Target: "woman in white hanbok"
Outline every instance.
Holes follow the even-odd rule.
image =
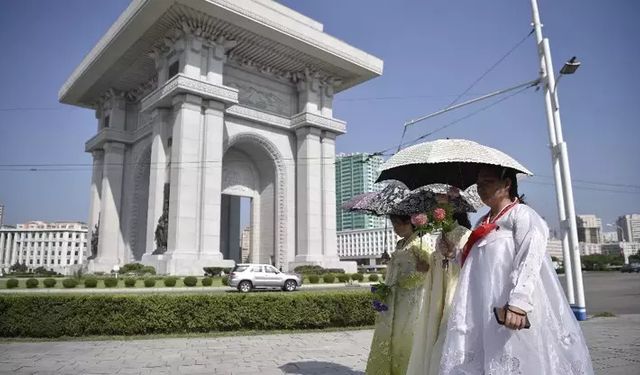
[[[515,172],[507,168],[487,167],[481,170],[478,177],[478,191],[483,201],[492,209],[481,221],[458,258],[462,266],[458,286],[452,301],[439,371],[444,375],[476,374],[501,375],[593,374],[590,356],[581,329],[570,308],[546,250],[548,228],[544,221],[533,209],[519,202]],[[504,325],[499,325],[493,311],[494,306],[507,308]],[[530,323],[530,329],[524,329],[527,318]]]

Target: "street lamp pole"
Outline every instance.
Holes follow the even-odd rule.
[[[537,0],[531,0],[533,17],[533,21],[540,60],[541,78],[544,85],[545,101],[551,146],[558,208],[562,234],[563,252],[567,285],[567,296],[575,315],[578,320],[586,320],[586,308],[582,276],[573,193],[567,148],[566,144],[563,139],[556,84],[548,39],[543,37]],[[571,74],[575,69],[566,73]]]

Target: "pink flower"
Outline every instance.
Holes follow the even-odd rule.
[[[417,214],[413,214],[411,217],[411,222],[414,226],[419,227],[421,227],[427,224],[429,220],[428,219],[427,215],[423,213],[419,213]]]
[[[435,220],[438,221],[443,221],[446,217],[446,213],[445,209],[441,208],[436,208],[434,211],[433,215]]]

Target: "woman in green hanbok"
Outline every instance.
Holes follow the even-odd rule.
[[[378,296],[382,295],[384,300],[374,302],[374,307],[379,313],[376,319],[376,325],[366,370],[366,375],[380,375],[429,374],[431,362],[430,357],[438,357],[433,361],[438,369],[440,356],[439,349],[442,345],[440,335],[441,327],[446,326],[446,314],[449,302],[457,280],[459,269],[456,264],[450,264],[443,254],[448,253],[444,248],[464,242],[468,233],[467,229],[456,224],[445,234],[446,242],[442,240],[442,236],[435,237],[422,229],[430,219],[424,214],[411,216],[390,216],[395,233],[402,238],[397,244],[396,249],[388,264],[385,282],[377,287],[384,288],[384,292],[374,291]]]

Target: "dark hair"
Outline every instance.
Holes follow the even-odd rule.
[[[509,196],[511,200],[518,199],[520,204],[525,204],[525,194],[520,195],[518,192],[517,171],[511,168],[489,165],[488,164],[487,169],[491,170],[495,175],[497,177],[502,180],[508,179],[510,182]]]
[[[460,225],[470,230],[472,226],[468,215],[466,212],[455,212],[452,214],[452,218]]]
[[[389,219],[392,220],[396,219],[397,220],[404,222],[402,223],[407,223],[411,221],[411,217],[407,215],[397,215],[391,214],[393,215],[389,215]]]
[[[511,200],[518,199],[521,204],[526,204],[524,198],[524,194],[520,195],[518,192],[517,176],[517,172],[513,169],[509,168],[502,168],[500,175],[501,179],[510,179],[510,184],[509,195]]]

